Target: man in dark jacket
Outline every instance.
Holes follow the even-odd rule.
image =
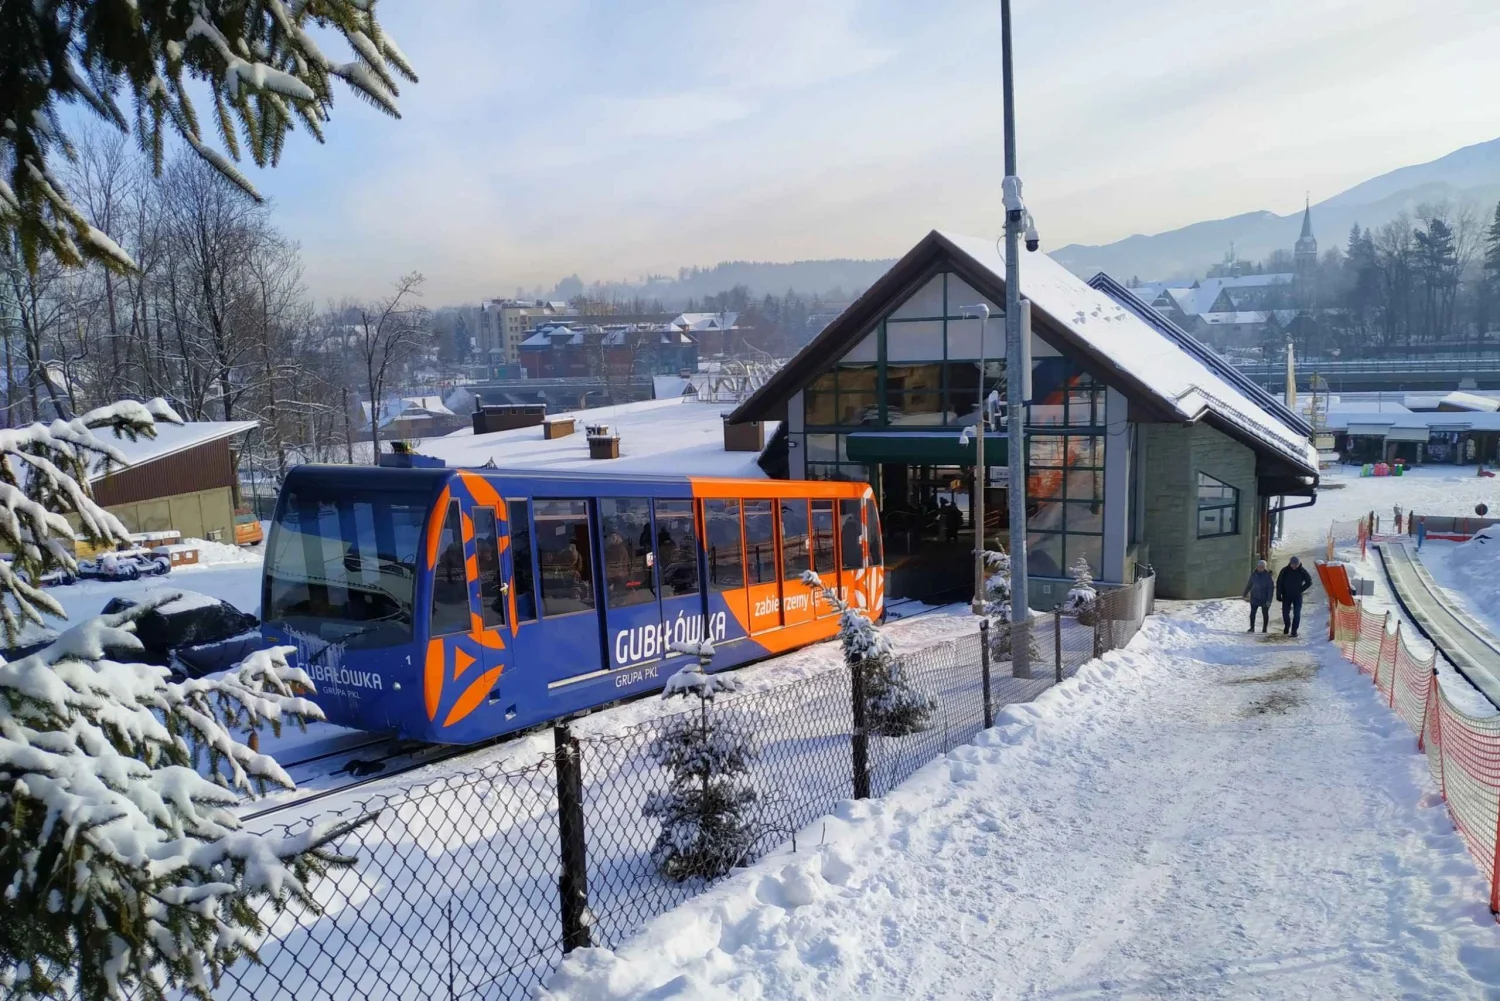
[[[1294,636],[1298,634],[1304,592],[1312,586],[1312,579],[1298,557],[1293,556],[1276,578],[1275,595],[1282,605],[1284,632]]]
[[[1274,580],[1265,560],[1259,560],[1249,577],[1242,596],[1250,602],[1250,619],[1249,632],[1254,632],[1256,613],[1260,612],[1263,634],[1268,628],[1269,606],[1272,599],[1275,585]]]

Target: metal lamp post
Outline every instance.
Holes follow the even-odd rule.
[[[986,366],[985,339],[990,312],[987,304],[983,303],[963,308],[962,316],[979,320],[979,383],[976,428],[977,435],[974,497],[971,512],[975,533],[975,566],[974,595],[971,608],[974,614],[983,616],[986,596],[985,582],[987,578],[984,558],[985,492],[987,469],[985,462],[985,433],[988,425],[986,409],[987,399],[985,373]]]
[[[1017,172],[1013,82],[1011,13],[1009,0],[1001,0],[1002,30],[1002,79],[1004,122],[1004,177],[1006,298],[1005,317],[1007,363],[1007,450],[1010,548],[1011,554],[1012,621],[1029,621],[1028,548],[1026,544],[1024,398],[1031,373],[1022,371],[1022,360],[1030,355],[1023,342],[1019,270],[1019,246],[1021,233],[1026,224],[1026,213]],[[1011,629],[1013,674],[1017,677],[1029,677],[1029,629]],[[1028,250],[1035,250],[1040,244],[1033,227],[1026,232]]]

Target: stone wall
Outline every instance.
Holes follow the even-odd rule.
[[[1197,598],[1239,595],[1251,566],[1257,503],[1254,451],[1206,425],[1141,424],[1143,479],[1150,487],[1146,490],[1143,543],[1149,546],[1151,562],[1157,574],[1157,595],[1170,598]],[[1197,535],[1197,475],[1200,471],[1239,489],[1238,534],[1201,539]]]

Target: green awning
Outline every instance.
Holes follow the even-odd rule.
[[[959,429],[944,430],[860,432],[848,434],[845,440],[848,461],[871,464],[896,463],[919,465],[943,465],[972,466],[976,464],[977,443],[972,435],[966,444],[961,442]],[[985,464],[989,467],[1004,467],[1008,465],[1007,435],[991,431],[985,438]]]

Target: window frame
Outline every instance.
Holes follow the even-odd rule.
[[[428,636],[447,636],[470,631],[472,624],[472,603],[468,585],[462,526],[463,515],[457,497],[449,500],[448,510],[438,528],[437,558],[431,570],[431,594],[428,606]],[[452,586],[453,581],[439,581],[445,557],[455,543],[458,547],[459,557],[457,567],[462,580],[463,614],[456,624],[445,620],[439,623],[439,586]],[[459,602],[442,601],[442,608],[459,608]],[[451,533],[452,539],[446,548],[442,542]]]
[[[508,589],[501,558],[499,520],[499,510],[493,505],[476,506],[472,507],[470,516],[474,529],[474,538],[476,570],[478,576],[480,616],[483,627],[490,630],[508,625]],[[485,571],[484,560],[486,544],[480,530],[481,517],[488,518],[491,531],[488,544],[489,554],[493,561],[494,594],[499,599],[493,609],[486,599],[484,575]],[[499,618],[492,621],[492,615]]]
[[[1199,469],[1196,479],[1196,539],[1210,539],[1236,536],[1240,534],[1239,508],[1241,489]],[[1225,510],[1230,512],[1233,523],[1231,529],[1205,533],[1202,520],[1205,512],[1216,512],[1217,518],[1222,528]],[[1229,499],[1220,499],[1206,503],[1202,493],[1206,489],[1216,489],[1229,491]]]

